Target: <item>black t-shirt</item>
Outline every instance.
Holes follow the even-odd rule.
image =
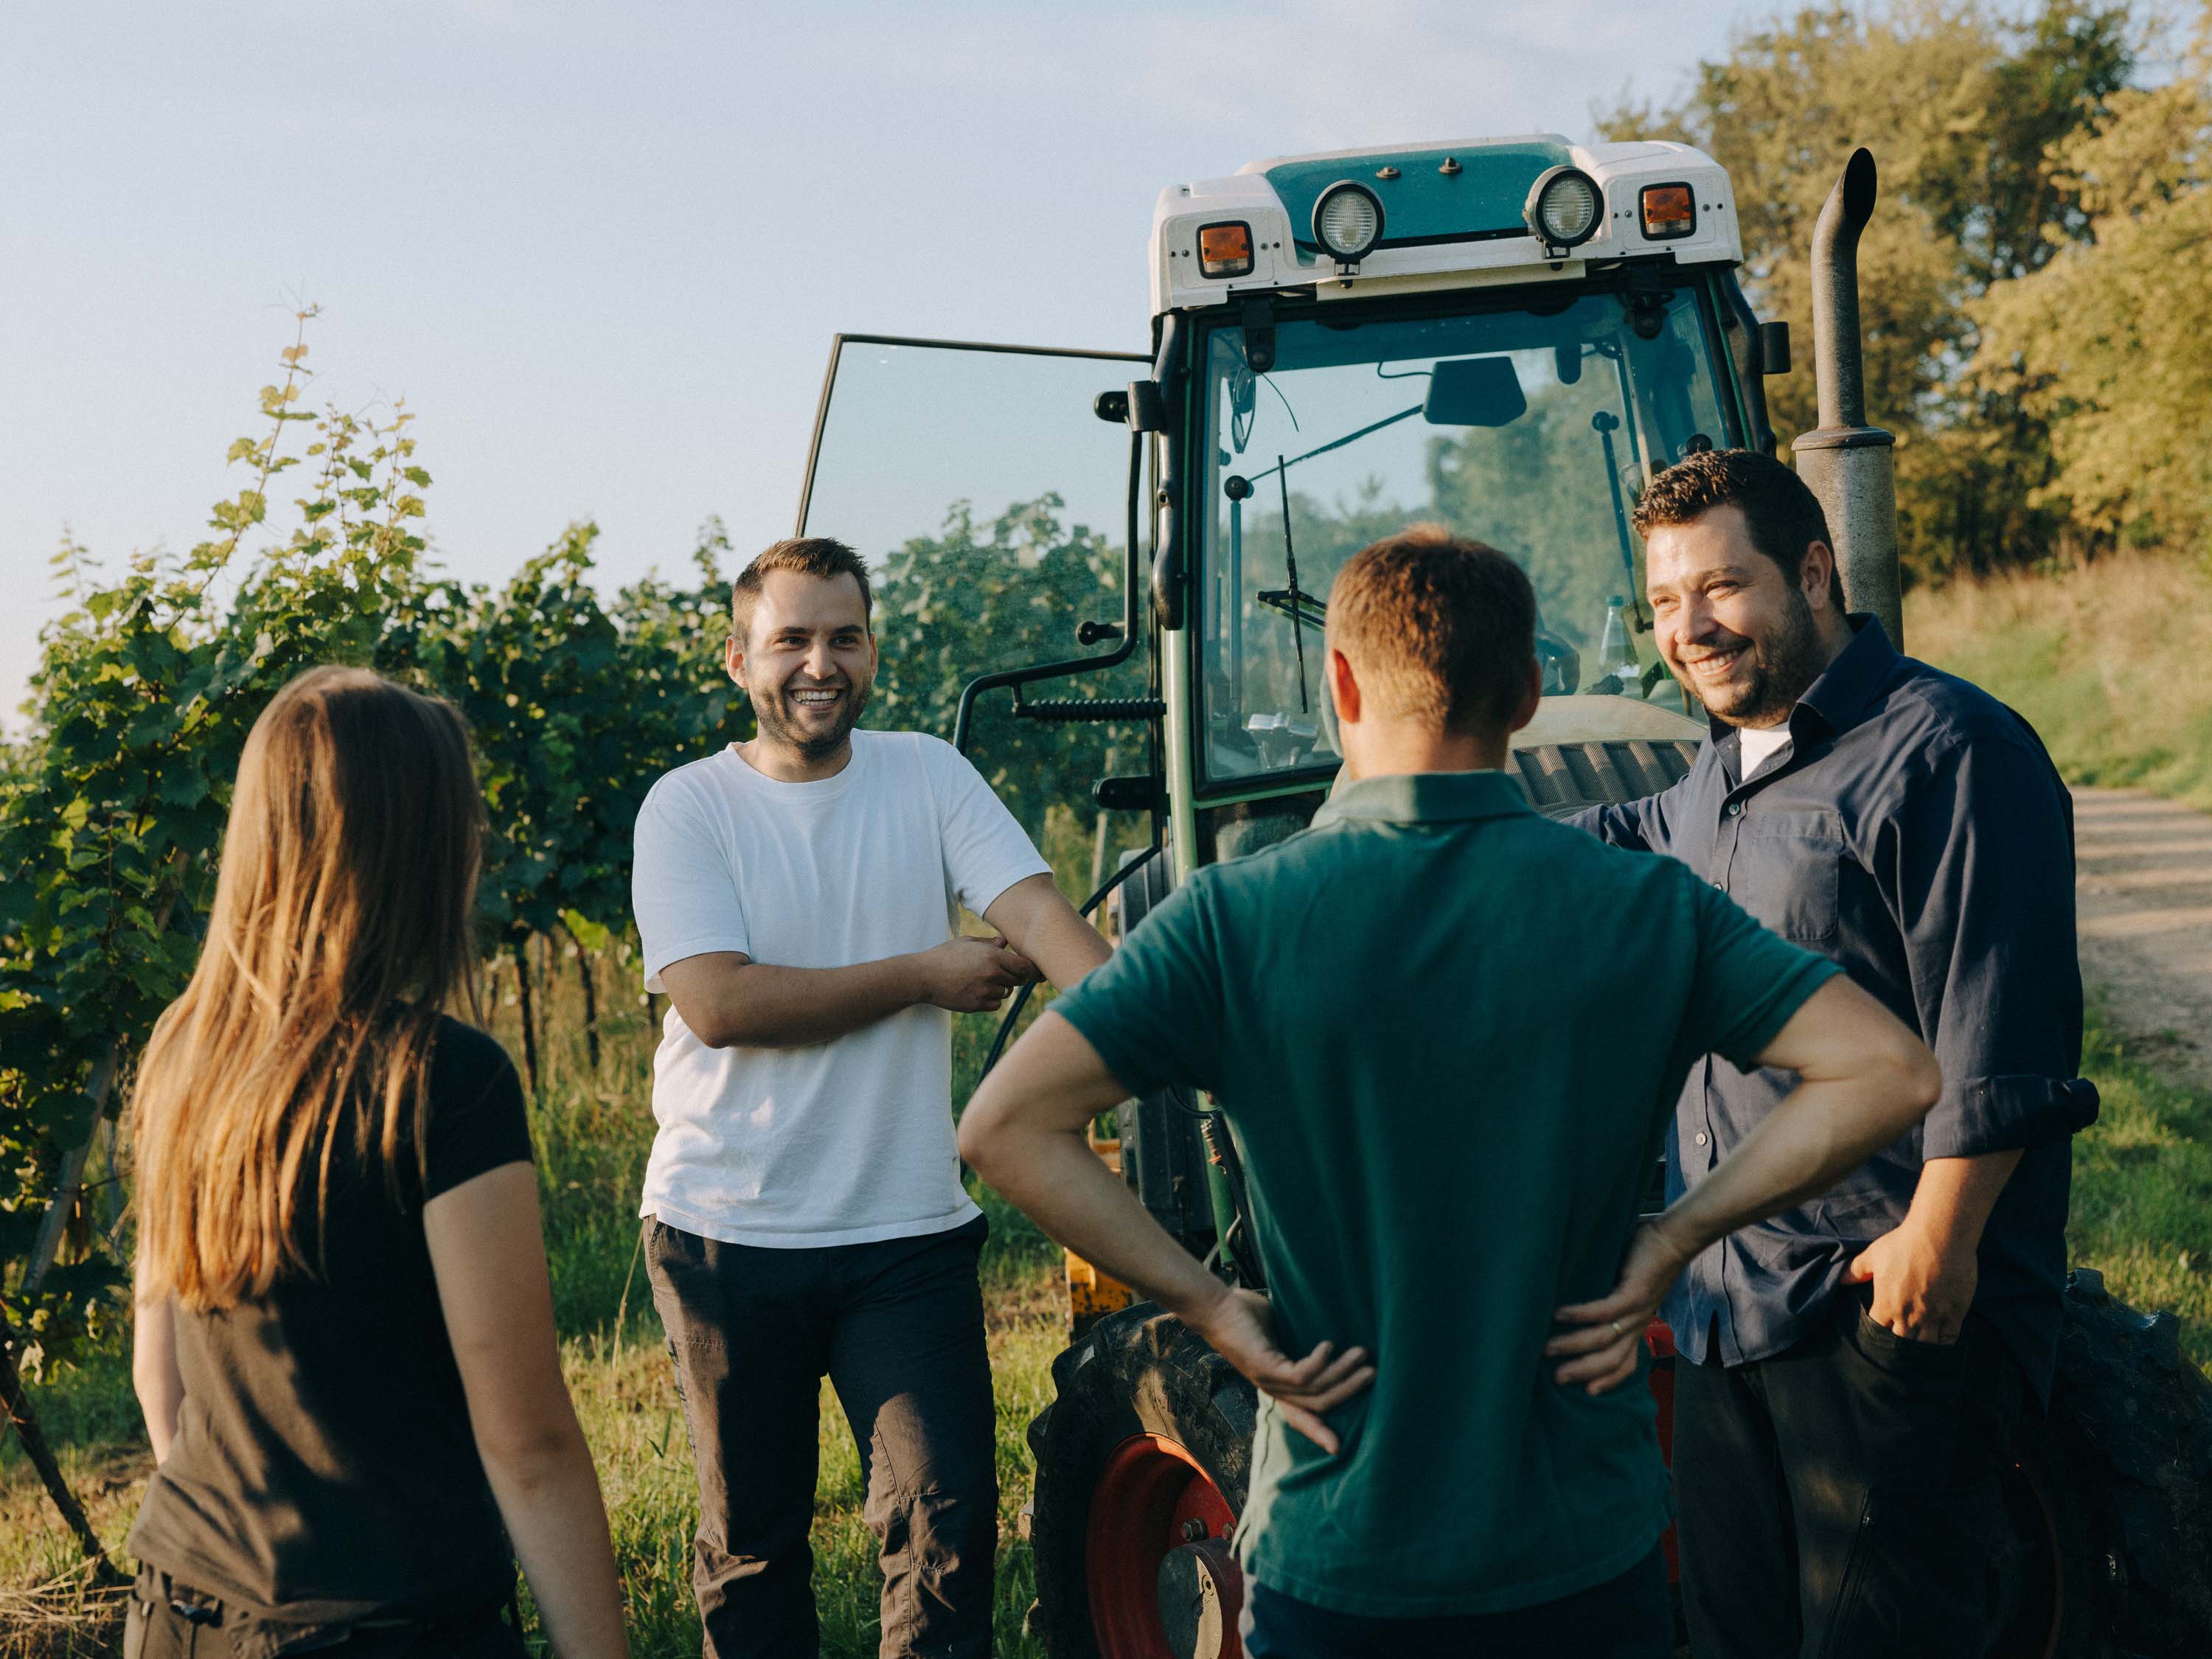
[[[343,1132],[331,1164],[322,1274],[282,1278],[268,1294],[216,1313],[176,1312],[177,1352],[185,1393],[170,1455],[155,1475],[126,1547],[179,1583],[244,1606],[307,1621],[440,1616],[502,1599],[514,1584],[513,1559],[471,1431],[462,1385],[444,1324],[422,1220],[424,1202],[491,1169],[532,1157],[526,1107],[512,1064],[494,1038],[450,1018],[441,1020],[433,1052],[426,1127],[427,1181],[404,1132],[398,1161],[402,1197],[395,1202],[382,1165],[353,1156],[350,1132]]]

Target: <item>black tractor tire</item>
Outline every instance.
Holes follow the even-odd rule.
[[[2110,1296],[2095,1270],[2070,1273],[2050,1413],[2022,1436],[2022,1467],[2043,1511],[2055,1562],[2038,1562],[2032,1548],[2026,1574],[2030,1595],[2053,1565],[2058,1570],[2057,1659],[2203,1659],[2212,1653],[2212,1387],[2180,1349],[2179,1321],[2169,1311],[2144,1315]]]
[[[1248,1493],[1257,1399],[1253,1386],[1181,1321],[1149,1303],[1133,1305],[1101,1320],[1053,1363],[1054,1396],[1027,1431],[1036,1474],[1030,1534],[1037,1589],[1028,1626],[1053,1659],[1101,1659],[1091,1613],[1089,1571],[1091,1499],[1110,1454],[1134,1436],[1155,1435],[1174,1441],[1199,1465],[1234,1514],[1241,1516]]]

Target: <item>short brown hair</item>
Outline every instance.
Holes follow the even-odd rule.
[[[1770,456],[1747,450],[1715,450],[1694,453],[1656,475],[1634,508],[1633,520],[1638,533],[1645,538],[1658,526],[1687,526],[1718,507],[1734,506],[1742,513],[1752,544],[1794,583],[1801,577],[1805,553],[1816,540],[1836,550],[1820,501],[1792,468]],[[1838,560],[1832,560],[1830,600],[1840,616],[1846,608]]]
[[[748,639],[750,617],[763,588],[765,575],[773,571],[789,571],[827,580],[847,574],[854,578],[859,586],[865,615],[872,620],[872,592],[865,562],[851,547],[833,538],[817,537],[783,538],[761,552],[733,580],[732,593],[732,630],[741,644]]]
[[[1328,635],[1359,673],[1362,689],[1389,713],[1419,718],[1453,730],[1502,725],[1515,713],[1525,691],[1534,653],[1535,599],[1528,577],[1510,556],[1479,541],[1456,537],[1440,525],[1423,524],[1366,547],[1348,561],[1336,578],[1328,600]]]

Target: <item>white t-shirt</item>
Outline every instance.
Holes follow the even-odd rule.
[[[664,775],[647,797],[635,825],[633,896],[648,991],[660,991],[665,966],[702,952],[737,951],[763,965],[826,969],[926,950],[954,936],[960,903],[980,915],[1012,884],[1050,868],[975,769],[949,744],[922,733],[854,731],[849,763],[830,779],[794,783],[765,777],[731,748]],[[708,1048],[670,1006],[654,1063],[653,1111],[659,1126],[644,1183],[641,1214],[719,1241],[771,1248],[823,1247],[927,1234],[958,1226],[978,1212],[963,1191],[950,1109],[951,1015],[933,1006],[913,1006],[839,1039],[804,1048]]]
[[[1792,734],[1787,722],[1768,728],[1739,727],[1741,765],[1740,777],[1747,779],[1755,773],[1776,753],[1790,743]]]

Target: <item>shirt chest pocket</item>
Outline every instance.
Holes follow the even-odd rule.
[[[1845,848],[1840,815],[1817,811],[1758,813],[1754,808],[1741,817],[1729,868],[1728,890],[1733,898],[1763,925],[1786,939],[1810,943],[1833,941],[1838,931],[1838,890]]]

